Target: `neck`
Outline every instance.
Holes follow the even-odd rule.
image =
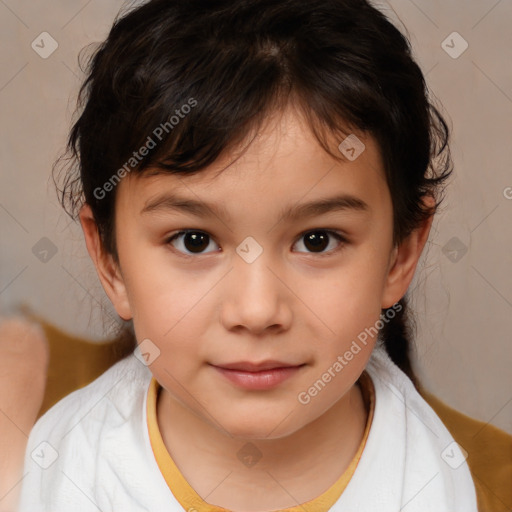
[[[348,392],[320,417],[289,436],[276,439],[245,440],[231,437],[204,420],[176,400],[163,388],[159,395],[157,405],[158,422],[164,443],[175,463],[191,487],[207,502],[224,508],[254,512],[279,508],[289,508],[316,498],[328,489],[346,470],[356,453],[362,439],[368,416],[359,384],[355,384]],[[253,458],[246,466],[240,460],[244,453]]]

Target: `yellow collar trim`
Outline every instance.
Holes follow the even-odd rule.
[[[158,394],[161,388],[156,379],[152,378],[148,391],[147,404],[147,421],[150,441],[155,458],[161,472],[172,493],[185,510],[194,510],[198,512],[230,512],[226,509],[209,504],[199,496],[186,480],[174,462],[165,445],[158,427],[157,414],[157,404]],[[372,422],[375,403],[375,390],[370,376],[364,371],[359,380],[366,406],[369,411],[368,418],[362,440],[355,455],[346,470],[332,486],[316,498],[300,505],[284,509],[279,512],[327,512],[336,502],[344,491],[355,471],[365,446]]]

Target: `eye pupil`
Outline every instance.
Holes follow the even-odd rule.
[[[328,238],[327,234],[323,231],[316,231],[312,232],[305,236],[305,244],[308,250],[317,251],[319,248],[321,252],[328,244]],[[309,243],[309,248],[308,246]]]
[[[210,246],[211,237],[207,233],[199,231],[186,231],[184,230],[171,238],[168,243],[172,243],[174,239],[181,239],[186,251],[193,254],[201,254]],[[332,236],[341,241],[341,239],[335,235],[332,234],[333,232],[329,230],[315,230],[303,235],[304,244],[309,252],[316,253],[323,253],[329,245]]]
[[[190,232],[185,234],[184,243],[187,249],[192,252],[200,252],[208,247],[208,237],[205,233],[195,232]]]

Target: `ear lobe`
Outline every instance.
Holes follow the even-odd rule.
[[[431,196],[425,196],[423,200],[425,204],[433,213],[405,239],[404,239],[400,245],[394,247],[390,259],[390,263],[383,296],[382,305],[383,309],[388,308],[399,301],[405,294],[414,276],[415,271],[428,237],[431,227],[433,221],[435,201]]]
[[[80,211],[79,216],[88,252],[94,264],[101,283],[107,295],[121,318],[125,320],[130,320],[132,316],[125,285],[120,269],[114,260],[113,256],[105,251],[99,233],[98,228],[91,209],[88,204],[84,204]]]

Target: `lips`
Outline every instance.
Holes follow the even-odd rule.
[[[212,365],[216,371],[233,384],[240,388],[255,391],[269,390],[278,386],[299,372],[305,364],[294,365],[279,361],[264,361],[259,363],[247,362],[224,363],[221,365]]]
[[[302,366],[299,364],[291,364],[284,362],[269,360],[258,363],[246,362],[238,362],[222,364],[212,365],[222,369],[231,370],[236,370],[244,372],[259,372],[267,370],[271,370],[281,368],[288,368]]]

